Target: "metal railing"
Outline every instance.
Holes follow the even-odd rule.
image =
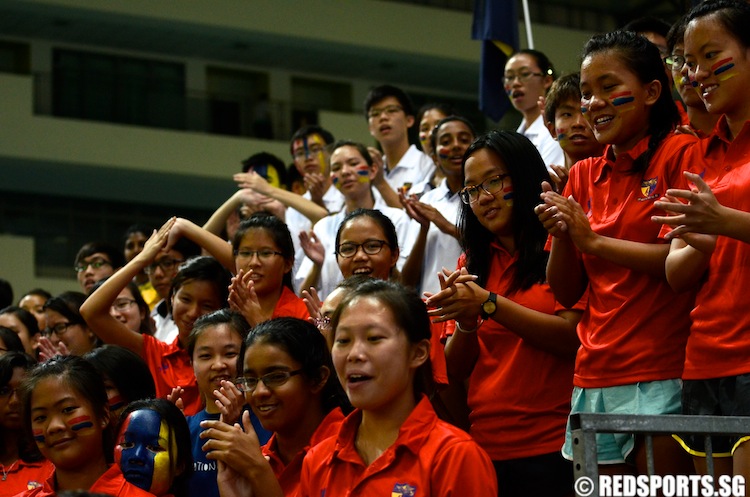
[[[648,475],[654,475],[653,435],[705,435],[705,445],[707,473],[714,477],[714,465],[712,443],[712,437],[719,435],[747,435],[750,431],[750,417],[700,416],[672,415],[624,415],[585,413],[572,414],[570,419],[573,441],[574,479],[577,480],[582,477],[590,478],[594,486],[591,492],[585,495],[599,495],[596,434],[601,433],[627,433],[644,436],[646,448],[647,468]]]

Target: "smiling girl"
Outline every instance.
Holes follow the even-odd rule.
[[[40,451],[55,467],[54,473],[40,486],[17,495],[27,497],[51,496],[66,490],[85,490],[103,493],[119,497],[148,497],[153,495],[125,481],[118,465],[111,465],[113,448],[107,399],[103,383],[97,371],[85,360],[76,356],[60,356],[38,365],[30,371],[24,386],[24,408],[27,430],[31,433]]]
[[[750,256],[750,201],[750,165],[747,160],[750,149],[750,101],[746,90],[750,84],[750,5],[742,1],[719,1],[699,5],[688,14],[684,41],[685,57],[688,75],[710,113],[720,117],[712,135],[700,142],[687,164],[686,183],[681,189],[670,190],[657,205],[670,211],[670,217],[658,216],[653,220],[674,227],[668,236],[673,239],[666,265],[667,277],[674,289],[699,287],[690,317],[692,322],[686,350],[682,404],[683,414],[697,415],[748,416],[750,411],[746,401],[750,393],[748,364],[750,320],[746,311],[750,302],[747,292],[736,290],[746,287],[750,278],[747,261]],[[714,437],[713,448],[716,474],[738,474],[750,479],[750,448],[747,443],[748,436]],[[683,445],[694,458],[696,469],[703,474],[707,473],[703,436],[683,436]]]
[[[589,300],[577,329],[581,345],[576,358],[571,412],[615,412],[629,414],[672,414],[680,411],[681,378],[693,294],[676,294],[667,283],[664,266],[669,247],[650,216],[661,213],[654,204],[671,186],[681,182],[680,166],[686,150],[697,140],[693,136],[672,134],[680,118],[670,94],[667,77],[657,48],[643,37],[623,30],[592,37],[584,48],[581,70],[581,107],[599,142],[606,145],[603,157],[584,159],[573,167],[563,195],[552,192],[549,184],[544,184],[543,203],[534,209],[547,230],[554,236],[547,268],[547,279],[559,303],[572,307],[588,289]],[[646,470],[645,447],[636,437],[616,435],[598,438],[599,470],[619,473]],[[671,437],[654,437],[656,473],[676,474],[686,470],[683,455]],[[572,442],[569,429],[562,454],[572,459]]]

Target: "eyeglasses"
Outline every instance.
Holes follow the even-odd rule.
[[[488,178],[478,185],[468,186],[462,189],[459,193],[459,195],[463,203],[468,205],[475,202],[479,199],[480,189],[488,195],[492,196],[503,189],[504,185],[504,179],[510,176],[509,174],[503,174]]]
[[[74,270],[78,273],[84,272],[90,265],[92,269],[98,269],[106,265],[110,265],[111,267],[111,262],[100,258],[98,258],[91,261],[83,261],[79,263],[74,266]]]
[[[9,397],[13,395],[15,393],[19,392],[19,389],[15,388],[11,388],[9,385],[5,385],[7,386],[0,387],[0,398],[5,397]]]
[[[116,311],[121,312],[128,310],[132,305],[136,303],[135,299],[120,298],[115,300],[112,305],[111,308]]]
[[[239,377],[235,379],[235,384],[240,391],[246,393],[252,393],[257,387],[258,383],[262,381],[266,388],[272,389],[283,385],[293,376],[295,376],[303,372],[303,369],[292,371],[278,371],[266,374],[260,377]]]
[[[542,73],[527,71],[521,71],[517,73],[505,73],[503,79],[504,85],[510,85],[517,79],[522,83],[527,81],[536,76],[542,77],[545,75]]]
[[[314,156],[324,151],[325,147],[319,144],[313,144],[306,149],[302,148],[297,149],[293,154],[294,160],[303,160],[309,157]]]
[[[234,255],[239,258],[247,259],[251,259],[255,255],[257,255],[258,259],[262,261],[267,261],[271,259],[274,255],[283,256],[284,254],[280,252],[268,249],[264,249],[260,250],[239,250],[234,252]]]
[[[403,107],[395,105],[389,105],[381,109],[373,108],[368,111],[368,118],[373,119],[377,118],[384,113],[388,116],[392,116],[401,111],[403,111]]]
[[[382,240],[367,240],[363,243],[359,244],[348,242],[343,243],[339,245],[337,250],[335,253],[345,258],[352,258],[358,251],[359,247],[361,247],[366,255],[376,255],[382,250],[383,246],[390,246],[388,243]]]
[[[685,57],[681,55],[673,55],[675,54],[664,57],[662,61],[673,70],[681,70],[685,63]]]
[[[77,324],[78,323],[62,322],[51,327],[47,327],[41,332],[45,336],[51,336],[53,332],[59,336],[59,337],[64,335],[68,330],[68,328]]]
[[[147,274],[153,274],[157,268],[161,268],[164,273],[170,272],[172,270],[177,266],[186,261],[178,259],[161,259],[144,268],[144,272]]]

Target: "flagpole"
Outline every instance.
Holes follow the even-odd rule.
[[[526,31],[528,48],[534,49],[533,35],[532,34],[530,16],[529,11],[528,0],[522,0],[525,27]]]

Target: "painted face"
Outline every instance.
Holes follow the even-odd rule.
[[[302,139],[293,141],[292,150],[295,166],[302,176],[313,173],[328,175],[328,155],[325,141],[318,133],[314,133]]]
[[[337,375],[353,406],[368,411],[390,412],[414,402],[413,379],[416,370],[427,358],[418,359],[417,348],[409,342],[406,334],[398,325],[390,309],[374,297],[361,297],[353,300],[342,312],[335,332],[332,356]],[[429,355],[429,343],[426,348]]]
[[[514,107],[522,113],[538,108],[538,97],[545,95],[546,91],[552,83],[552,77],[543,74],[535,58],[531,54],[516,54],[507,61],[505,68],[505,83],[504,88]]]
[[[40,331],[46,327],[46,318],[43,307],[46,300],[45,298],[39,295],[31,294],[24,296],[20,301],[18,306],[33,314],[37,320]]]
[[[77,262],[77,266],[79,266],[80,270],[77,269],[77,279],[84,293],[88,294],[95,283],[104,278],[111,276],[114,272],[115,268],[113,268],[112,264],[107,255],[103,253],[95,253]]]
[[[619,150],[628,151],[641,139],[646,136],[649,122],[650,109],[656,101],[661,91],[655,84],[643,84],[633,72],[624,64],[616,51],[609,50],[595,53],[584,59],[581,68],[581,108],[599,143],[613,145],[617,154]]]
[[[20,394],[19,389],[25,376],[25,371],[21,368],[14,368],[9,382],[4,386],[0,387],[0,427],[3,430],[19,430],[23,428],[22,411],[22,405],[20,401]]]
[[[712,114],[726,114],[729,120],[744,121],[750,118],[747,111],[748,105],[737,100],[745,97],[750,80],[750,47],[744,47],[724,26],[715,13],[691,21],[686,28],[684,49],[688,75],[705,103],[706,109]]]
[[[110,315],[127,326],[132,332],[140,333],[141,320],[146,319],[145,311],[143,312],[140,310],[129,288],[124,288],[119,294],[110,308]]]
[[[462,169],[463,156],[475,137],[469,127],[464,123],[460,121],[451,121],[442,125],[437,132],[437,149],[438,165],[446,176],[456,177],[460,177]]]
[[[127,240],[126,238],[124,249],[124,253],[125,261],[129,262],[138,254],[142,251],[148,238],[147,234],[136,232],[128,235]]]
[[[394,97],[389,96],[373,104],[369,111],[368,124],[370,133],[379,143],[399,143],[407,136],[408,130],[414,123],[414,117],[406,115],[403,108],[398,100]]]
[[[331,174],[333,185],[347,197],[354,198],[366,194],[370,189],[370,182],[374,176],[374,172],[360,152],[356,147],[346,145],[340,147],[333,151],[331,158]]]
[[[476,201],[469,205],[481,224],[497,237],[504,237],[513,236],[512,223],[513,201],[513,190],[511,177],[507,176],[503,180],[501,189],[492,195],[488,195],[483,189],[479,188],[479,195]],[[494,151],[484,148],[476,151],[466,160],[464,186],[487,185],[486,180],[510,173],[500,157]]]
[[[20,339],[24,347],[24,351],[28,354],[34,356],[34,341],[30,335],[27,327],[23,324],[19,318],[12,313],[8,312],[9,313],[0,314],[0,326],[2,326],[10,329],[16,333]]]
[[[149,281],[162,299],[166,299],[169,294],[172,281],[179,270],[180,263],[184,261],[184,256],[179,252],[173,249],[166,252],[161,251],[152,264],[150,272],[148,272]]]
[[[698,92],[688,77],[688,71],[687,64],[684,63],[678,66],[672,65],[670,68],[674,85],[679,94],[682,101],[689,107],[701,108],[705,110],[705,106]],[[684,43],[676,43],[672,51],[672,57],[684,58]]]
[[[193,367],[201,396],[205,398],[206,409],[210,413],[219,412],[214,403],[215,398],[212,391],[220,389],[222,380],[231,381],[236,377],[236,365],[242,342],[242,338],[233,328],[226,324],[207,327],[197,338],[192,358]]]
[[[422,149],[426,155],[432,156],[432,150],[430,138],[435,126],[439,121],[447,116],[438,109],[428,109],[423,115],[419,125],[419,138]]]
[[[143,409],[129,413],[121,429],[115,451],[115,463],[119,465],[126,480],[136,486],[157,496],[166,494],[171,486],[175,471],[177,451],[173,436],[168,425],[157,412],[149,409]]]
[[[100,419],[88,399],[72,387],[64,379],[56,377],[48,377],[39,381],[31,394],[30,411],[32,432],[38,448],[58,469],[79,470],[91,462],[104,458],[102,441],[103,431],[108,423],[108,419]]]
[[[247,271],[252,270],[251,278],[254,283],[254,289],[259,296],[264,296],[280,292],[283,282],[283,276],[292,269],[293,261],[284,257],[274,240],[267,230],[260,228],[254,228],[248,230],[242,239],[235,256],[235,262],[237,270],[243,269]]]
[[[350,257],[337,256],[337,262],[344,278],[354,275],[366,275],[377,279],[388,280],[392,269],[396,265],[399,255],[398,247],[391,248],[385,243],[377,254],[367,254],[364,247],[358,246],[355,254]],[[379,241],[388,242],[385,234],[378,224],[368,216],[359,216],[347,222],[341,232],[339,246],[350,243],[359,245],[369,241]]]
[[[49,337],[53,344],[64,343],[72,355],[81,356],[94,349],[95,344],[95,335],[89,328],[81,324],[70,324],[70,321],[64,316],[56,311],[50,309],[46,309],[48,328],[51,332]]]
[[[554,123],[557,139],[560,145],[567,154],[575,161],[588,157],[597,156],[601,155],[602,151],[602,146],[597,142],[589,125],[581,111],[580,100],[572,100],[562,101],[555,110],[555,119]]]
[[[226,305],[226,302],[221,302],[218,291],[212,282],[200,280],[188,280],[176,291],[172,298],[172,317],[179,330],[179,337],[181,341],[186,340],[193,327],[195,321],[201,316],[222,308]]]
[[[254,391],[245,393],[245,397],[264,428],[270,431],[284,433],[293,432],[309,411],[310,406],[314,403],[323,385],[314,385],[312,381],[303,374],[297,374],[288,378],[283,384],[269,388],[263,381],[259,381]],[[262,342],[253,343],[246,351],[244,358],[244,376],[259,378],[270,373],[298,371],[302,368],[301,364],[293,359],[286,351],[275,345]]]

